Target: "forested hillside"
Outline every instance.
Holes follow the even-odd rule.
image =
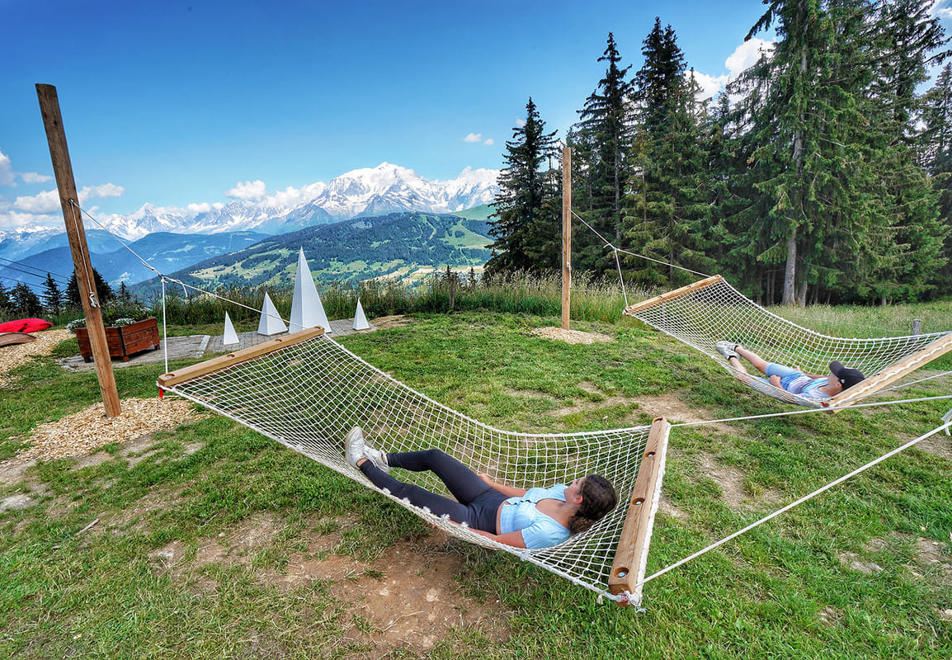
[[[321,282],[335,281],[352,282],[379,277],[388,277],[409,281],[448,265],[456,269],[481,268],[489,257],[486,221],[462,218],[454,215],[437,215],[418,213],[395,213],[378,217],[353,219],[271,237],[245,249],[201,262],[170,276],[204,289],[211,289],[222,286],[279,286],[293,284],[299,249],[303,248],[313,275]],[[157,282],[150,280],[132,289],[144,297],[156,291]]]
[[[772,0],[748,34],[777,40],[715,99],[704,99],[673,27],[658,19],[641,45],[642,61],[627,65],[611,32],[601,58],[606,72],[579,109],[579,120],[563,138],[573,150],[573,209],[595,232],[574,219],[573,268],[598,273],[615,273],[614,253],[604,242],[658,261],[620,255],[627,280],[650,285],[681,285],[698,277],[676,266],[707,274],[720,273],[763,303],[805,304],[812,302],[897,302],[946,297],[952,287],[952,66],[946,63],[948,39],[928,3],[919,0],[851,1]],[[486,266],[489,275],[517,270],[550,271],[559,268],[562,180],[556,132],[548,132],[540,110],[531,98],[507,148],[492,227],[495,255]]]

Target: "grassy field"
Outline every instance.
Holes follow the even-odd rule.
[[[952,651],[952,446],[946,436],[935,437],[646,586],[644,613],[596,602],[594,595],[514,558],[449,539],[376,494],[226,418],[204,414],[179,430],[108,447],[92,457],[43,462],[0,484],[0,499],[28,494],[33,505],[0,515],[0,657],[499,657],[503,658],[658,657],[951,657]],[[357,354],[431,397],[492,425],[522,431],[574,431],[642,424],[663,411],[673,422],[750,415],[788,409],[739,385],[709,359],[633,321],[575,323],[575,328],[610,335],[611,343],[572,346],[532,336],[532,328],[557,324],[556,317],[468,311],[456,314],[416,314],[403,326],[339,340]],[[647,566],[650,574],[934,427],[951,404],[947,401],[675,428],[671,436],[663,493]],[[33,428],[98,400],[94,374],[62,372],[52,357],[34,360],[16,371],[16,386],[0,392],[0,461],[24,447]],[[874,323],[864,308],[817,310],[826,332],[855,336],[855,327]],[[120,396],[154,396],[158,366],[117,369]],[[882,325],[901,327],[911,317],[940,320],[945,306],[904,309]],[[901,390],[903,398],[949,393],[949,376]]]

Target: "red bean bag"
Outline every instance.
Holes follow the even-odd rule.
[[[53,324],[40,318],[30,318],[0,323],[0,332],[19,332],[28,333],[40,331],[47,329]]]

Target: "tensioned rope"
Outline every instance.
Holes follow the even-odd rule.
[[[669,565],[644,578],[642,584],[646,583],[699,557],[737,537],[757,527],[855,476],[931,436],[942,431],[948,431],[952,424],[952,420],[948,420],[943,424],[872,461],[796,500],[776,511],[684,558]]]

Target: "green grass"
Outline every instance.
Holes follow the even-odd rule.
[[[434,641],[433,657],[736,657],[949,657],[952,653],[952,545],[952,488],[949,459],[914,448],[646,586],[645,613],[595,603],[594,595],[515,558],[452,540],[433,549],[434,533],[417,518],[359,485],[225,418],[211,415],[154,438],[155,447],[134,465],[120,446],[109,447],[102,463],[81,468],[71,459],[40,463],[19,482],[0,484],[0,497],[29,491],[37,502],[26,510],[0,513],[0,656],[202,657],[257,656],[377,657],[394,648],[377,646],[384,628],[352,608],[365,594],[358,587],[399,575],[405,567],[380,563],[388,549],[399,546],[454,562],[453,584],[464,607],[482,607],[496,615],[492,631],[463,626]],[[340,339],[353,351],[427,395],[494,426],[523,431],[577,431],[644,423],[656,415],[652,403],[674,399],[701,419],[776,412],[784,407],[737,384],[711,361],[634,321],[604,322],[596,312],[572,327],[612,335],[613,343],[571,346],[531,336],[532,328],[559,323],[541,295],[540,315],[479,312],[416,315],[408,326]],[[649,574],[936,426],[949,401],[673,429],[663,488],[666,505],[658,514],[648,564]],[[94,374],[64,372],[49,358],[34,361],[16,371],[16,386],[0,392],[0,459],[15,453],[38,424],[65,416],[99,399]],[[264,575],[281,575],[313,536],[333,540],[316,558],[338,554],[368,566],[362,574],[280,589]],[[276,522],[273,537],[243,560],[197,564],[197,556],[212,539],[226,538],[263,515]],[[121,397],[154,395],[157,366],[116,370]],[[851,335],[848,323],[869,321],[864,308],[837,309],[829,332]],[[151,556],[175,542],[186,552],[177,572]],[[903,390],[905,397],[947,393],[948,377]],[[881,570],[868,574],[850,567],[851,562],[875,563]],[[396,656],[413,657],[420,648],[396,646]],[[924,547],[938,548],[938,562],[923,560]],[[617,305],[592,295],[592,307]],[[929,315],[931,306],[898,311]]]

